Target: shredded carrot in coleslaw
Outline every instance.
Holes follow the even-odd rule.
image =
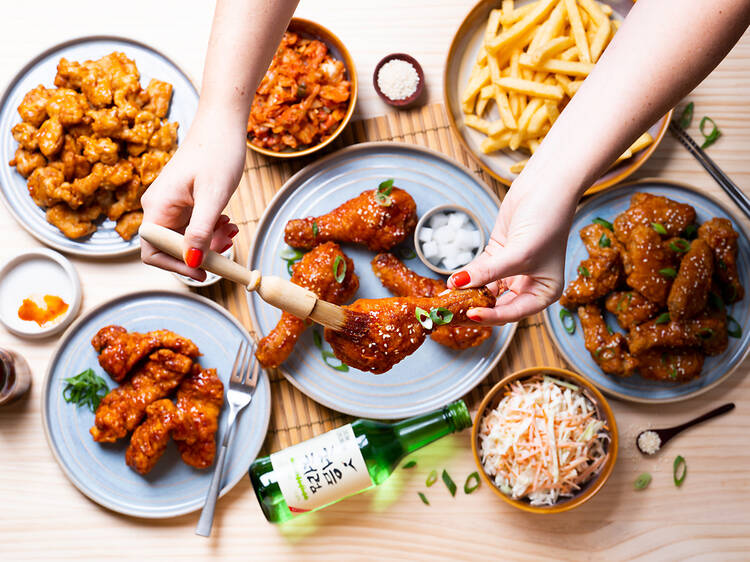
[[[610,437],[605,422],[597,418],[596,408],[576,385],[547,376],[540,375],[521,381],[514,381],[496,408],[486,414],[480,425],[480,451],[484,468],[503,492],[514,499],[528,499],[532,506],[553,505],[563,498],[571,497],[599,472],[606,462]]]

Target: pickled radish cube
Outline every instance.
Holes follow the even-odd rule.
[[[437,229],[443,226],[448,224],[448,217],[443,213],[435,213],[430,220],[430,227],[433,229]]]
[[[424,256],[428,259],[435,258],[439,256],[439,248],[437,243],[433,241],[427,241],[422,245],[422,249]]]
[[[456,255],[455,258],[459,263],[458,265],[459,267],[467,264],[473,259],[474,255],[473,253],[464,251]]]
[[[455,212],[449,215],[447,224],[454,229],[458,229],[462,227],[469,222],[469,218],[467,214],[462,212]]]
[[[428,242],[432,240],[433,234],[433,229],[428,227],[424,227],[420,229],[418,237],[419,241],[424,242]]]
[[[447,224],[434,230],[433,235],[433,240],[440,245],[448,244],[453,242],[455,238],[455,231],[450,227]]]
[[[452,254],[453,255],[447,256],[443,259],[442,264],[443,268],[447,270],[453,270],[465,264],[459,262],[456,255]]]
[[[473,249],[479,247],[481,243],[481,239],[479,231],[475,229],[460,229],[456,235],[456,242],[462,249],[467,250]]]

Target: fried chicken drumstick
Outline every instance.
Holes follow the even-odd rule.
[[[424,327],[417,318],[416,307],[428,312],[436,308],[445,308],[453,314],[451,325],[469,324],[466,311],[472,308],[494,306],[495,298],[487,288],[454,291],[438,297],[397,297],[381,299],[361,299],[343,307],[358,326],[359,330],[338,332],[326,328],[325,338],[331,346],[336,357],[344,363],[360,370],[380,374],[388,371],[397,363],[418,349],[432,330]]]
[[[406,191],[393,187],[389,195],[379,196],[377,190],[369,190],[346,202],[325,215],[292,220],[287,223],[285,229],[285,242],[292,248],[309,249],[322,242],[331,241],[362,244],[374,252],[386,251],[403,241],[414,229],[417,222],[416,205],[413,199]]]
[[[316,247],[305,255],[293,268],[292,282],[313,291],[320,298],[333,304],[340,305],[351,299],[359,287],[359,280],[354,271],[353,263],[335,242],[326,242]],[[307,327],[305,320],[283,311],[281,317],[275,328],[265,337],[259,341],[255,355],[259,362],[266,368],[277,367],[289,357],[299,337]],[[335,265],[339,273],[344,270],[344,276],[340,283],[336,280]]]
[[[371,263],[374,272],[384,286],[398,297],[436,297],[447,289],[447,285],[443,280],[430,278],[421,276],[411,270],[391,253],[383,253],[376,256]],[[486,340],[492,333],[492,327],[476,326],[458,326],[444,325],[436,328],[430,335],[432,340],[451,349],[461,350],[477,346]]]

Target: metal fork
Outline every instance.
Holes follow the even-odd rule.
[[[196,535],[208,537],[211,532],[216,504],[219,494],[228,447],[234,431],[234,424],[237,417],[251,401],[259,378],[260,367],[253,353],[253,346],[243,341],[239,347],[230,378],[230,387],[227,393],[226,398],[230,408],[223,439],[212,478],[201,515],[195,530]]]

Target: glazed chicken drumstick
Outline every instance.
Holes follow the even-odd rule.
[[[353,324],[357,324],[357,330],[338,332],[326,329],[325,338],[331,346],[336,357],[344,363],[359,370],[380,374],[388,371],[397,363],[418,349],[433,329],[424,326],[417,317],[417,307],[428,313],[434,309],[443,308],[453,314],[451,325],[470,324],[465,312],[472,308],[495,306],[495,298],[487,288],[454,291],[435,297],[397,297],[381,299],[360,299],[344,307]]]
[[[376,189],[366,191],[341,205],[325,215],[292,220],[287,223],[285,229],[285,242],[293,248],[309,249],[320,243],[328,241],[347,242],[362,244],[372,251],[386,251],[400,243],[413,231],[417,221],[416,205],[413,199],[407,192],[393,186],[387,194]]]

